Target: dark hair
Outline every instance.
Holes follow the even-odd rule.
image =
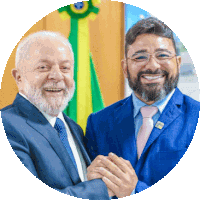
[[[136,39],[137,36],[147,33],[148,34],[154,34],[159,36],[168,38],[172,40],[176,54],[178,54],[178,49],[176,48],[176,44],[174,38],[172,30],[161,21],[154,17],[150,17],[139,21],[129,29],[126,35],[125,42],[125,55],[127,58],[128,46],[133,44]]]

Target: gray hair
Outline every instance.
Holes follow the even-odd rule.
[[[74,59],[74,55],[71,44],[65,36],[58,32],[46,31],[41,31],[31,34],[20,42],[17,48],[15,60],[15,65],[17,69],[19,66],[20,61],[26,58],[28,49],[30,48],[32,43],[37,41],[39,39],[56,39],[61,41],[64,45],[68,46],[72,54],[72,55]]]

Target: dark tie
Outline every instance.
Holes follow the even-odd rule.
[[[58,131],[59,135],[60,138],[70,157],[73,163],[77,170],[77,167],[72,151],[70,146],[69,143],[66,130],[65,127],[65,126],[62,120],[58,118],[56,118],[56,122],[54,126],[54,128]]]

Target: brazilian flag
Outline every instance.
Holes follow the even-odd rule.
[[[94,64],[92,60],[92,56],[89,48],[90,44],[89,37],[89,19],[95,19],[96,14],[98,14],[100,8],[94,7],[101,2],[99,0],[90,0],[68,5],[58,9],[60,17],[64,20],[69,18],[71,21],[71,29],[69,37],[69,40],[72,45],[74,56],[75,65],[74,66],[74,79],[76,84],[76,88],[74,96],[67,107],[64,111],[69,117],[75,121],[85,130],[88,116],[93,112],[96,112],[103,108],[104,108],[104,104],[99,85],[98,78],[96,74]]]

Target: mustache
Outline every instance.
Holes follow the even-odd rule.
[[[146,74],[150,75],[149,74],[164,75],[167,77],[169,74],[167,71],[159,69],[157,69],[154,71],[153,71],[149,69],[148,70],[139,72],[137,76],[139,80],[139,78],[143,75]]]
[[[43,84],[42,89],[60,89],[67,90],[67,89],[66,85],[62,82],[54,83],[56,82],[47,82]]]

